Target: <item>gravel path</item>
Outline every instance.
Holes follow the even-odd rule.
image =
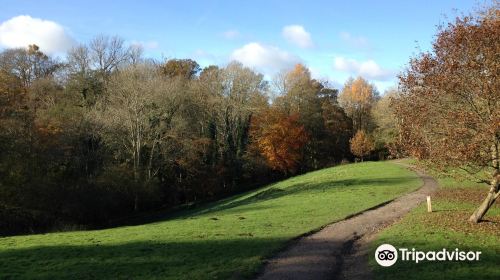
[[[257,279],[271,279],[275,280],[286,279],[371,279],[372,275],[368,265],[369,243],[375,239],[375,233],[399,219],[420,203],[426,200],[426,196],[434,192],[437,188],[437,182],[431,177],[421,171],[413,169],[422,178],[424,185],[416,191],[408,194],[370,210],[365,211],[347,219],[332,224],[315,233],[299,239],[273,258],[269,259]]]

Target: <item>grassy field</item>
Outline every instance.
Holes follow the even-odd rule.
[[[75,279],[207,279],[244,278],[257,272],[263,259],[284,246],[290,239],[355,213],[392,199],[417,188],[421,185],[421,180],[412,172],[388,162],[366,162],[325,169],[288,179],[261,189],[181,213],[167,220],[149,224],[94,231],[84,231],[0,238],[0,279],[21,279],[25,278],[58,279],[62,278]]]
[[[484,184],[480,185],[472,181],[464,180],[460,181],[434,172],[429,172],[439,181],[440,189],[433,197],[433,213],[427,213],[425,204],[413,210],[410,214],[394,225],[383,231],[372,245],[372,252],[370,260],[370,264],[374,271],[375,279],[500,279],[500,268],[499,264],[500,248],[500,203],[496,203],[489,211],[485,217],[487,221],[476,225],[466,222],[469,216],[485,197],[487,189]],[[386,243],[399,247],[414,248],[421,251],[440,250],[444,248],[452,251],[456,248],[466,251],[482,251],[479,262],[420,262],[416,264],[412,262],[397,262],[393,266],[385,268],[378,265],[372,256],[377,246]]]

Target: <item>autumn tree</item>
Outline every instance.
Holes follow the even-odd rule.
[[[37,45],[33,44],[25,48],[7,49],[0,54],[0,68],[18,77],[22,82],[24,88],[28,88],[35,79],[51,77],[55,73],[62,68],[63,65],[54,59],[44,54]]]
[[[311,78],[311,74],[308,68],[301,64],[297,64],[292,70],[282,73],[275,77],[274,84],[280,95],[276,98],[276,102],[283,110],[289,114],[300,114],[303,118],[310,117],[320,110],[321,105],[318,98],[317,94],[321,89],[321,85]]]
[[[303,125],[298,122],[298,115],[296,114],[289,116],[280,112],[279,109],[273,108],[265,111],[253,118],[251,134],[257,148],[267,161],[271,168],[282,172],[286,175],[295,173],[303,156],[303,148],[308,140],[308,136]]]
[[[174,77],[181,77],[186,79],[190,79],[194,78],[197,73],[201,70],[200,67],[196,61],[189,59],[170,59],[160,66],[160,71],[166,76],[171,78]]]
[[[215,112],[216,135],[217,141],[222,149],[218,150],[225,165],[226,174],[230,175],[231,185],[236,186],[236,179],[241,176],[242,166],[242,157],[246,150],[248,142],[248,134],[250,127],[250,122],[252,114],[267,101],[265,94],[267,84],[264,80],[262,74],[257,73],[237,62],[232,62],[222,70],[219,77],[221,82],[221,91],[217,95],[214,106]]]
[[[411,59],[409,66],[400,77],[401,93],[393,102],[396,115],[401,121],[402,146],[410,154],[430,161],[442,167],[451,166],[460,168],[477,177],[490,185],[486,198],[472,215],[470,221],[479,222],[500,194],[499,186],[500,176],[499,164],[500,130],[500,82],[498,78],[500,43],[500,12],[497,5],[483,13],[458,18],[453,22],[439,29],[431,51],[422,53]],[[483,178],[484,171],[491,172],[491,176]]]
[[[354,136],[350,141],[350,145],[351,151],[355,156],[360,157],[362,162],[363,161],[365,156],[368,156],[375,149],[375,145],[373,140],[370,136],[366,134],[364,130],[358,130]]]
[[[28,217],[38,210],[47,221],[44,226],[50,226],[51,216],[65,213],[65,217],[59,216],[60,219],[74,219],[78,216],[85,216],[91,208],[83,208],[73,211],[74,207],[86,199],[73,200],[77,186],[84,183],[92,168],[84,169],[85,157],[79,148],[85,133],[83,127],[85,123],[79,107],[75,105],[72,95],[65,94],[60,79],[62,66],[52,58],[42,52],[38,47],[32,45],[26,49],[6,50],[0,54],[0,147],[2,151],[0,157],[0,204],[21,211]],[[10,222],[16,224],[15,214]],[[87,193],[93,192],[88,188]],[[95,204],[95,209],[100,208]]]
[[[371,110],[377,98],[377,92],[372,84],[361,77],[354,79],[350,78],[345,84],[339,98],[339,102],[353,122],[353,127],[355,131],[360,130],[364,130],[371,131],[372,129]]]
[[[7,189],[12,185],[18,185],[21,179],[19,175],[22,164],[19,164],[26,160],[27,142],[27,134],[24,129],[27,125],[31,127],[32,121],[32,114],[26,109],[26,95],[23,91],[23,83],[19,78],[4,69],[0,69],[0,148],[2,151],[0,154],[0,202],[4,202],[13,192]]]
[[[335,141],[331,134],[332,130],[328,130],[325,123],[335,121],[329,118],[334,115],[325,114],[323,109],[329,106],[337,107],[337,90],[327,87],[327,83],[322,83],[312,78],[309,69],[305,66],[301,64],[297,64],[294,68],[287,72],[283,72],[276,76],[273,82],[277,95],[273,102],[281,110],[289,115],[297,114],[299,123],[303,125],[309,135],[309,139],[304,150],[305,155],[302,164],[305,168],[312,168],[316,169],[328,163],[332,156],[333,151],[331,143]]]

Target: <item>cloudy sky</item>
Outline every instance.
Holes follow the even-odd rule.
[[[0,48],[20,47],[36,42],[45,52],[60,56],[78,42],[86,42],[96,34],[119,35],[130,44],[142,44],[147,56],[158,58],[193,58],[203,66],[211,64],[223,65],[232,60],[237,60],[271,77],[278,71],[288,68],[299,62],[308,66],[315,78],[327,79],[338,87],[350,76],[362,76],[374,83],[381,92],[396,83],[396,75],[405,65],[412,54],[429,48],[437,25],[454,17],[460,12],[468,12],[477,6],[477,1],[430,1],[426,0],[388,1],[325,1],[303,0],[227,1],[218,0],[190,1],[118,1],[94,0],[78,1],[0,0]]]

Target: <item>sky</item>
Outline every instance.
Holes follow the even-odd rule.
[[[361,76],[373,83],[381,93],[397,84],[397,75],[405,66],[413,54],[430,49],[437,25],[447,22],[461,13],[471,12],[483,2],[471,1],[426,0],[372,1],[348,1],[282,0],[250,1],[194,0],[186,1],[92,0],[80,1],[0,0],[0,49],[25,46],[35,42],[44,52],[63,58],[64,52],[79,43],[87,42],[97,35],[116,35],[122,37],[127,44],[141,44],[145,51],[145,56],[158,59],[185,58],[194,59],[203,67],[213,64],[223,66],[234,59],[270,78],[280,71],[288,69],[300,62],[310,68],[313,78],[330,81],[332,85],[338,88],[350,77]]]

